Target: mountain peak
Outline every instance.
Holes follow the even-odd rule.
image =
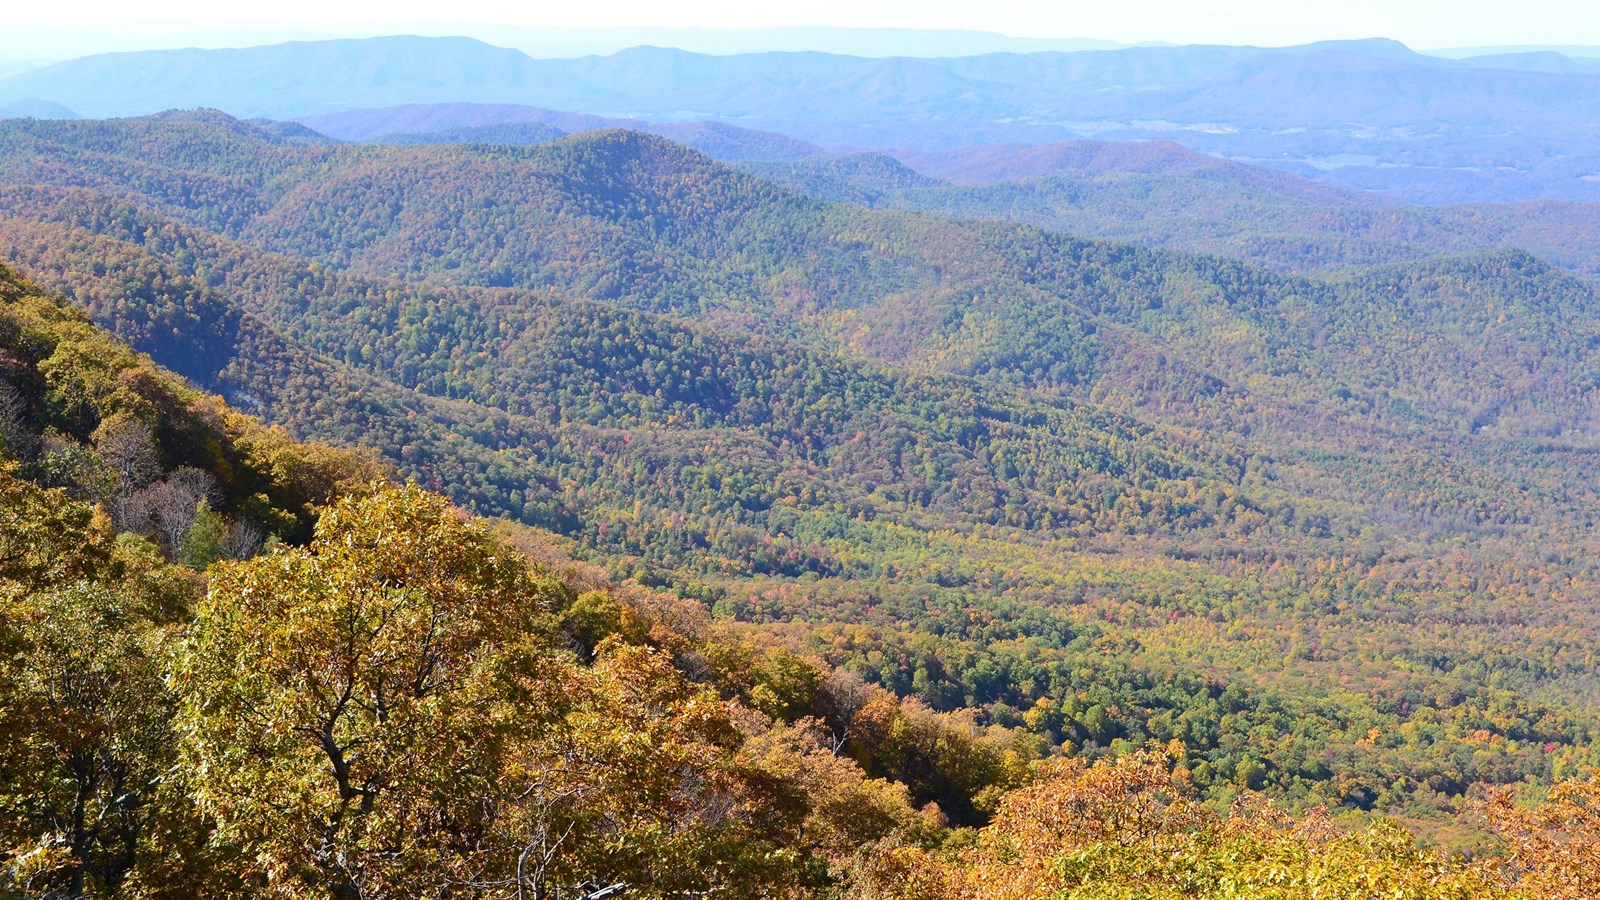
[[[1322,41],[1285,49],[1301,52],[1320,52],[1333,51],[1346,52],[1392,59],[1415,61],[1427,58],[1413,50],[1404,43],[1391,38],[1372,38]]]

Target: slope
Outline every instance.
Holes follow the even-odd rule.
[[[1584,715],[1561,711],[1588,690],[1582,653],[1590,626],[1564,598],[1585,591],[1573,559],[1540,561],[1541,585],[1506,580],[1529,564],[1516,556],[1531,523],[1497,504],[1482,509],[1496,523],[1441,569],[1427,538],[1410,537],[1410,522],[1373,531],[1369,514],[1274,486],[1294,468],[1087,412],[1028,406],[972,383],[904,381],[805,355],[784,363],[780,345],[721,339],[597,305],[534,306],[546,327],[500,359],[537,360],[551,371],[547,385],[507,397],[550,404],[533,418],[396,390],[360,377],[316,377],[337,368],[313,359],[243,360],[224,374],[269,368],[246,392],[309,433],[378,442],[400,466],[486,512],[512,513],[567,532],[653,583],[669,585],[889,687],[950,710],[976,704],[999,723],[1045,700],[1052,710],[1034,723],[1048,739],[1096,746],[1166,733],[1168,717],[1188,709],[1194,751],[1217,763],[1215,788],[1224,790],[1241,758],[1260,760],[1291,799],[1387,807],[1419,798],[1380,787],[1399,773],[1432,778],[1412,747],[1372,748],[1333,770],[1322,769],[1312,744],[1287,748],[1222,740],[1242,707],[1212,700],[1230,682],[1249,697],[1247,719],[1275,733],[1281,721],[1313,722],[1320,739],[1345,748],[1371,727],[1394,728],[1413,717],[1392,708],[1393,695],[1419,710],[1452,710],[1451,735],[1492,699],[1474,680],[1489,664],[1503,685],[1529,678],[1520,654],[1499,649],[1521,639],[1542,648],[1537,690],[1553,707],[1516,707],[1530,734],[1564,749],[1557,760],[1582,759],[1590,740]],[[110,253],[81,234],[42,233],[40,255],[80,297],[135,321],[158,310],[124,285],[160,285],[164,309],[230,293]],[[1545,774],[1554,761],[1508,745],[1460,770],[1439,799],[1411,807],[1414,816],[1444,817],[1451,796],[1477,781]],[[388,297],[432,317],[443,313],[436,292],[329,280],[300,263],[301,289],[336,306]],[[1332,685],[1374,657],[1374,640],[1428,666],[1361,677],[1371,694],[1342,692],[1308,706],[1299,684]],[[155,252],[217,265],[226,254],[132,222],[131,235]],[[228,261],[252,297],[271,297],[272,259]],[[1437,499],[1431,528],[1457,534],[1462,494]],[[1284,669],[1262,670],[1255,654],[1298,646]],[[1555,511],[1546,488],[1524,484],[1530,508]],[[1462,474],[1430,472],[1407,492],[1460,481]],[[1461,579],[1498,586],[1490,597],[1468,598]],[[1392,451],[1395,466],[1416,466],[1416,454]],[[70,246],[78,262],[42,254]],[[1309,595],[1345,610],[1304,606]],[[1426,697],[1452,691],[1446,708]]]
[[[9,477],[19,475],[80,500],[101,504],[118,530],[145,534],[172,559],[203,568],[211,559],[195,557],[186,540],[198,520],[217,515],[217,545],[203,552],[251,554],[269,537],[303,542],[309,535],[316,508],[337,494],[381,474],[376,462],[361,455],[292,442],[286,433],[239,414],[94,327],[82,313],[63,306],[5,266],[0,266],[0,456]]]
[[[1040,760],[1044,737],[1084,741],[1084,757],[1113,732],[1135,739],[1135,714],[1168,731],[1178,700],[1184,729],[1339,727],[1337,747],[1373,718],[1347,703],[1306,702],[1188,676],[1157,682],[1138,670],[1114,727],[1105,706],[1041,701],[1023,719],[1001,702],[981,729],[972,712],[937,714],[686,601],[606,578],[524,529],[486,526],[419,488],[386,485],[361,458],[295,443],[183,385],[1,265],[0,272],[0,638],[0,877],[9,890],[108,896],[241,893],[426,895],[460,889],[505,898],[577,883],[585,896],[627,890],[657,900],[692,892],[742,898],[884,895],[901,889],[906,860],[920,867],[920,896],[959,897],[1016,857],[936,852],[964,836],[949,825],[992,821],[978,847],[1062,817],[1030,814],[1040,795],[1090,793],[1066,827],[1138,821],[1119,846],[1176,831],[1197,838],[1180,850],[1203,858],[1214,833],[1329,864],[1362,883],[1410,879],[1415,897],[1514,896],[1543,885],[1583,885],[1592,830],[1570,823],[1599,784],[1566,779],[1538,809],[1475,803],[1513,846],[1517,865],[1488,870],[1419,851],[1411,835],[1374,822],[1357,838],[1330,837],[1321,807],[1241,828],[1195,804],[1199,787],[1267,809],[1256,789],[1311,788],[1311,803],[1372,802],[1347,766],[1336,794],[1317,758],[1241,756],[1190,734],[1194,779],[1166,753],[1131,753],[1097,764]],[[227,489],[317,490],[315,509],[266,508],[288,524],[311,512],[316,531],[298,544],[239,541],[240,519],[219,518],[200,484],[209,477]],[[1406,771],[1450,791],[1453,779],[1536,774],[1515,754],[1477,752],[1465,772]],[[1548,738],[1545,753],[1573,754],[1573,725],[1545,710],[1537,725],[1511,724],[1513,739]],[[107,502],[79,478],[50,489],[37,483],[99,464],[119,491],[141,476],[156,480]],[[1057,871],[1066,840],[1030,841],[1027,872]],[[150,506],[155,529],[128,518],[129,501],[154,493],[182,496]],[[1247,883],[1283,881],[1235,859],[1225,871]],[[177,547],[162,540],[184,501],[190,513]],[[1122,854],[1117,869],[1171,863]],[[1086,629],[1067,638],[1105,648],[1107,638]],[[1175,799],[1151,810],[1150,786]],[[1461,742],[1412,721],[1406,730]],[[1046,882],[1012,879],[1031,895]],[[186,458],[213,466],[162,467]]]
[[[970,817],[974,795],[1010,783],[1001,759],[1013,740],[894,699],[821,663],[713,623],[699,605],[619,583],[567,557],[529,529],[490,528],[415,487],[393,488],[365,455],[298,443],[185,384],[0,265],[0,700],[0,883],[29,892],[193,894],[259,889],[259,864],[313,858],[332,840],[357,857],[376,817],[300,841],[320,819],[317,795],[349,781],[343,760],[365,781],[366,812],[426,802],[417,767],[441,762],[427,746],[468,729],[480,736],[426,780],[465,800],[484,835],[468,852],[454,841],[462,816],[437,827],[403,827],[364,865],[363,883],[445,884],[461,873],[481,879],[486,860],[525,881],[518,852],[533,836],[485,784],[511,782],[535,754],[586,744],[587,772],[628,772],[595,780],[573,771],[538,807],[538,823],[560,821],[566,835],[594,833],[598,855],[558,841],[542,858],[535,885],[596,875],[728,893],[752,878],[802,895],[848,864],[861,841],[924,832],[912,803],[939,803]],[[375,717],[346,701],[322,707],[329,679],[372,685],[383,697]],[[498,712],[523,712],[535,693],[572,705],[511,736]],[[288,772],[306,787],[301,803],[237,804]],[[299,867],[293,881],[315,894],[346,877],[346,864]],[[978,772],[930,758],[924,744],[961,748]],[[252,745],[251,763],[230,760],[221,776],[213,754]],[[543,790],[563,757],[557,750],[537,765]],[[670,831],[685,814],[711,822],[684,836]],[[396,844],[430,850],[420,863],[397,861]],[[439,698],[455,711],[444,724],[421,709]],[[276,700],[295,709],[286,720],[254,714]],[[473,685],[502,684],[493,709]],[[864,766],[908,777],[903,783],[865,775]],[[494,667],[479,665],[499,648],[513,649]],[[850,838],[829,838],[834,812]],[[829,730],[849,730],[849,753],[831,736]],[[598,835],[629,834],[625,850]],[[63,836],[61,821],[93,823]],[[667,811],[651,781],[675,798]],[[818,800],[842,789],[849,803]],[[480,764],[505,761],[490,779]],[[865,825],[862,802],[881,813]]]
[[[1068,142],[1048,145],[977,146],[936,153],[863,154],[835,159],[749,164],[745,170],[819,199],[967,218],[1004,220],[1084,236],[1225,256],[1287,272],[1303,272],[1420,259],[1437,254],[1503,247],[1519,247],[1586,277],[1600,276],[1600,267],[1587,236],[1592,233],[1597,204],[1556,202],[1483,204],[1451,207],[1409,207],[1359,192],[1339,190],[1289,174],[1201,155],[1163,142]]]
[[[1450,367],[1425,384],[1395,379],[1395,363],[1416,339],[1406,322],[1386,312],[1393,300],[1371,283],[1283,279],[1223,261],[1160,254],[1057,237],[1010,226],[956,224],[925,217],[877,214],[817,204],[733,173],[671,144],[624,133],[598,133],[531,150],[300,148],[273,143],[203,119],[135,120],[116,126],[148,149],[184,133],[181,165],[144,176],[104,137],[104,126],[34,125],[7,132],[21,146],[45,148],[57,166],[36,168],[44,150],[3,157],[13,180],[95,185],[243,241],[358,272],[485,286],[552,287],[650,311],[676,311],[718,325],[739,324],[927,370],[1003,376],[1073,394],[1147,406],[1158,386],[1173,421],[1258,430],[1281,418],[1380,423],[1393,435],[1420,427],[1450,431],[1472,421],[1485,384]],[[1573,425],[1561,440],[1583,444],[1595,399],[1581,384],[1592,356],[1582,324],[1592,318],[1593,293],[1538,264],[1511,265],[1523,294],[1561,297],[1560,314],[1577,317],[1576,331],[1489,320],[1483,337],[1564,354],[1551,384],[1517,378],[1506,354],[1457,343],[1505,386],[1496,404],[1532,403]],[[267,174],[259,187],[218,174],[239,167],[258,149]],[[1367,349],[1324,340],[1328,330],[1366,333]],[[38,216],[81,216],[61,199],[44,199]],[[1181,362],[1151,370],[1151,361],[1168,353]],[[35,201],[17,194],[18,209]]]
[[[1021,227],[858,211],[805,200],[651,137],[601,132],[534,149],[302,147],[213,115],[111,123],[4,126],[5,241],[12,253],[154,351],[182,353],[169,339],[248,312],[266,336],[195,371],[310,434],[380,444],[396,463],[480,511],[511,515],[567,533],[610,565],[700,599],[717,612],[945,710],[973,707],[986,723],[1023,723],[1048,744],[1104,752],[1115,742],[1177,737],[1208,760],[1207,791],[1266,778],[1294,802],[1337,802],[1443,818],[1471,784],[1547,777],[1592,755],[1593,503],[1590,464],[1594,298],[1588,288],[1520,254],[1491,254],[1338,282],[1284,278],[1230,262],[1061,238]],[[1498,742],[1466,760],[1429,759],[1425,744],[1463,739],[1503,705]],[[1297,721],[1316,734],[1288,747],[1272,738]],[[1417,738],[1371,743],[1370,729]]]

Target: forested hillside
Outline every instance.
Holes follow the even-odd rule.
[[[614,582],[600,570],[571,561],[536,532],[475,522],[420,489],[390,487],[361,456],[296,443],[190,388],[0,266],[0,670],[0,891],[19,896],[521,897],[526,895],[792,897],[1022,897],[1092,885],[1098,896],[1144,896],[1149,887],[1211,889],[1222,880],[1264,889],[1401,890],[1414,897],[1587,897],[1600,833],[1586,823],[1600,782],[1568,781],[1532,810],[1496,793],[1471,808],[1510,854],[1471,866],[1418,848],[1404,831],[1379,824],[1344,833],[1314,811],[1298,821],[1247,791],[1248,817],[1197,805],[1181,745],[1098,764],[1041,760],[1050,750],[1027,726],[980,725],[970,712],[940,715],[680,598]],[[1287,857],[1307,868],[1287,882],[1276,867]],[[992,820],[983,830],[951,829],[952,819]]]
[[[770,806],[738,759],[771,726],[787,741],[839,740],[852,790],[883,792],[884,828],[783,856],[781,879],[771,856],[726,862],[761,884],[890,886],[895,864],[927,871],[931,895],[963,896],[996,865],[1056,878],[1066,855],[1118,853],[1115,834],[1079,822],[1088,837],[1018,836],[1035,761],[1065,755],[1093,768],[1037,770],[1118,809],[1140,748],[1168,747],[1151,838],[1168,859],[1209,859],[1206,841],[1239,841],[1250,859],[1300,852],[1418,861],[1411,838],[1357,829],[1390,815],[1455,851],[1498,854],[1511,841],[1546,840],[1526,806],[1598,762],[1595,455],[1600,426],[1600,305],[1590,284],[1517,250],[1481,251],[1318,276],[1278,274],[1232,260],[1090,241],[1005,222],[976,223],[818,202],[652,136],[602,131],[535,147],[339,146],[202,112],[114,122],[0,122],[0,251],[136,348],[230,402],[307,438],[381,451],[394,470],[479,515],[505,517],[525,548],[558,560],[533,525],[596,569],[557,562],[613,593],[597,631],[550,593],[526,610],[522,576],[467,559],[459,591],[492,598],[461,622],[464,659],[516,659],[602,680],[596,634],[669,651],[676,703],[731,702],[686,741],[722,809]],[[276,525],[281,554],[216,572],[199,611],[225,620],[182,669],[231,710],[287,704],[270,684],[234,691],[211,659],[274,650],[264,584],[301,583],[308,598],[389,559],[345,552],[375,515],[404,522],[423,553],[450,517],[420,493],[357,492],[306,550],[314,508],[250,487],[299,517]],[[325,859],[266,826],[237,800],[265,784],[319,798],[307,770],[242,768],[199,802],[227,840],[264,850],[261,878],[329,877]],[[785,853],[843,824],[763,832],[731,812],[691,838],[658,827],[641,857],[581,856],[560,877],[604,877],[647,862],[706,874],[677,853]],[[297,753],[293,732],[240,735],[226,706],[177,704],[199,754],[271,739],[270,752]],[[511,803],[513,824],[474,822],[488,875],[437,869],[504,885],[506,852],[540,823]],[[1518,869],[1438,863],[1454,897],[1503,890]],[[371,863],[397,894],[426,855],[459,853],[411,830],[422,856]],[[68,429],[39,418],[30,399],[23,430],[46,442],[52,426],[96,456],[98,420]],[[219,530],[268,518],[232,492],[214,499]],[[1296,817],[1248,822],[1226,810],[1257,791]],[[481,754],[428,766],[530,766],[485,737]],[[885,706],[858,721],[833,706],[844,689]],[[517,695],[518,673],[481,688],[490,707]],[[482,723],[428,719],[429,734],[467,734]],[[847,865],[845,850],[882,838],[882,853]],[[404,822],[367,818],[378,849]],[[500,614],[521,618],[510,636],[482,637]],[[795,751],[817,766],[842,761],[820,745]],[[714,637],[668,638],[682,618]],[[85,504],[115,496],[60,481]],[[334,785],[341,802],[362,806],[355,786]],[[1547,806],[1588,802],[1577,787]],[[162,462],[218,471],[188,455]]]
[[[1004,220],[1072,234],[1231,257],[1286,272],[1305,272],[1421,259],[1441,253],[1503,247],[1518,247],[1591,279],[1600,275],[1600,263],[1590,239],[1600,204],[1552,202],[1409,207],[1362,192],[1339,190],[1291,175],[1199,154],[1164,142],[1080,142],[1036,146],[1010,145],[965,147],[936,153],[856,154],[836,158],[753,162],[744,167],[756,174],[817,198],[885,209],[904,209],[965,218]]]
[[[201,569],[223,555],[253,555],[269,540],[303,541],[310,535],[315,507],[351,483],[371,479],[381,472],[375,457],[293,442],[287,433],[231,411],[217,398],[199,393],[91,325],[83,314],[44,297],[8,269],[0,269],[0,298],[6,305],[0,338],[0,445],[13,468],[9,473],[101,506],[116,530],[151,536],[167,556]],[[198,520],[204,518],[205,544],[186,543]]]
[[[928,761],[909,783],[867,777],[857,760],[916,758],[926,744],[961,748],[985,787],[1017,782],[1025,758],[1003,753],[1011,740],[897,701],[821,663],[732,635],[695,604],[610,582],[600,571],[571,562],[533,533],[512,530],[499,537],[418,488],[392,488],[366,457],[298,442],[193,390],[0,266],[0,751],[0,891],[7,896],[516,896],[599,879],[649,895],[789,896],[838,880],[856,848],[889,835],[926,844],[946,827],[933,806],[919,814],[911,799],[965,775],[952,763]],[[852,753],[838,755],[847,728]]]
[[[424,104],[305,117],[301,120],[337,138],[396,144],[478,144],[523,146],[547,143],[572,133],[619,127],[657,134],[815,198],[878,208],[911,210],[955,217],[1004,220],[1077,235],[1225,256],[1291,273],[1420,259],[1439,254],[1515,246],[1586,277],[1600,276],[1600,263],[1591,240],[1600,204],[1556,201],[1413,207],[1363,191],[1340,189],[1293,174],[1198,153],[1168,141],[1071,141],[1043,144],[980,144],[937,151],[831,152],[782,135],[739,128],[716,122],[647,122],[494,104]]]
[[[18,186],[83,187],[248,245],[367,275],[484,287],[543,288],[716,323],[777,331],[890,361],[972,375],[1007,374],[1033,385],[1088,386],[1108,376],[1114,363],[1100,351],[1120,340],[1184,341],[1186,361],[1205,371],[1262,372],[1287,391],[1299,373],[1272,370],[1271,355],[1310,359],[1330,352],[1317,331],[1330,326],[1315,309],[1344,305],[1339,321],[1373,329],[1376,348],[1401,351],[1410,334],[1370,314],[1390,299],[1347,285],[1281,278],[1217,260],[1149,253],[1002,225],[970,226],[922,216],[872,214],[814,202],[737,174],[667,142],[623,132],[600,132],[533,148],[414,148],[301,147],[239,123],[200,116],[118,123],[11,123],[2,131],[15,150],[4,157],[4,180]],[[1312,389],[1352,390],[1381,414],[1458,416],[1461,394],[1483,389],[1480,383],[1383,387],[1405,392],[1403,409],[1353,384],[1330,385],[1324,375]],[[1530,295],[1551,291],[1577,298],[1587,290],[1534,263],[1514,266]],[[1344,357],[1325,365],[1357,381],[1390,378],[1390,368]],[[34,190],[13,204],[58,208],[33,217],[85,216],[76,204]],[[1501,354],[1478,351],[1488,365],[1502,365]],[[1585,400],[1567,418],[1586,421]],[[1532,340],[1513,328],[1507,340]]]

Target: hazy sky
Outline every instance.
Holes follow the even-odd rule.
[[[1383,36],[1399,39],[1419,49],[1459,46],[1537,44],[1600,44],[1600,16],[1591,0],[1368,0],[1039,0],[807,0],[803,3],[765,3],[742,0],[593,0],[575,3],[544,0],[273,0],[269,3],[192,0],[53,0],[43,3],[8,3],[0,15],[0,28],[10,25],[22,41],[5,41],[4,56],[27,56],[29,36],[39,36],[34,55],[51,55],[48,38],[80,30],[85,34],[119,35],[124,41],[209,31],[234,33],[242,27],[272,37],[304,30],[308,36],[339,33],[430,32],[418,23],[439,19],[532,26],[597,27],[634,26],[751,28],[802,25],[980,29],[1021,37],[1096,38],[1133,42],[1290,44],[1325,39]]]

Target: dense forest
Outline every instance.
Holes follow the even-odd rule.
[[[0,359],[5,365],[0,473],[0,657],[1,891],[16,896],[583,896],[966,897],[1099,896],[1250,896],[1585,897],[1594,887],[1600,781],[1567,780],[1531,810],[1493,793],[1472,804],[1501,853],[1472,862],[1446,860],[1391,824],[1340,830],[1318,812],[1292,818],[1244,782],[1225,811],[1200,803],[1181,742],[1086,765],[1081,757],[1055,761],[1030,730],[941,713],[710,615],[700,603],[612,579],[567,557],[535,531],[474,521],[418,487],[394,488],[368,458],[290,440],[190,388],[10,273],[0,269]]]
[[[1600,273],[1600,264],[1590,240],[1600,203],[1534,201],[1408,207],[1361,191],[1343,190],[1284,173],[1196,153],[1162,141],[1125,142],[1071,141],[1039,146],[1013,145],[963,147],[939,152],[861,152],[829,158],[741,161],[741,168],[810,196],[876,208],[913,210],[947,216],[1010,221],[1072,234],[1231,257],[1288,273],[1426,259],[1437,254],[1516,246],[1590,278]],[[494,133],[477,136],[486,143],[501,142]]]
[[[4,274],[0,385],[8,687],[0,727],[20,739],[6,758],[6,890],[57,895],[170,893],[204,878],[208,894],[543,896],[622,883],[643,896],[1308,896],[1590,896],[1597,847],[1596,439],[1600,432],[1600,301],[1590,283],[1518,249],[1495,249],[1293,276],[1226,259],[1071,238],[1041,229],[823,202],[737,172],[656,137],[608,131],[531,147],[347,146],[201,112],[113,122],[0,122],[0,253],[45,287]]]

